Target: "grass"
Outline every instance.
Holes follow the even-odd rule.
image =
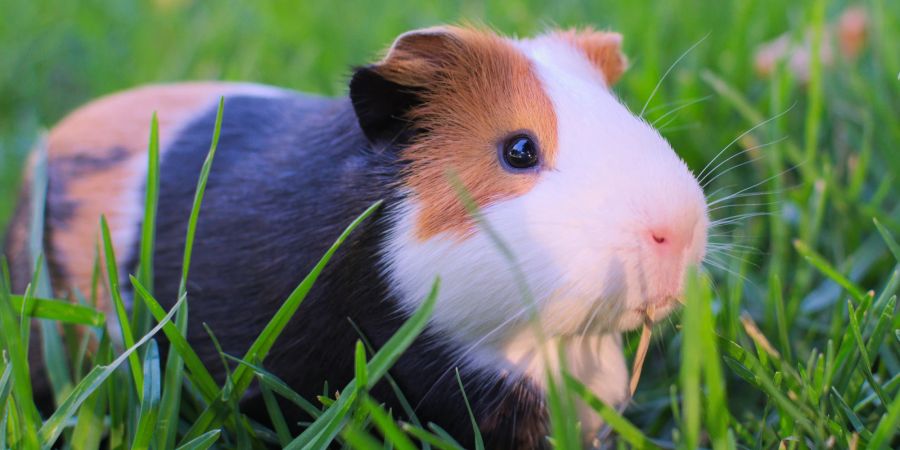
[[[900,3],[883,0],[859,1],[869,12],[868,40],[856,60],[810,61],[810,80],[804,84],[783,66],[766,78],[753,74],[753,52],[757,45],[787,31],[793,39],[819,35],[849,2],[816,0],[793,3],[726,1],[699,7],[687,0],[660,1],[651,7],[622,2],[439,2],[421,4],[400,0],[369,2],[227,2],[210,5],[174,0],[143,2],[5,2],[0,42],[0,110],[0,225],[10,216],[24,154],[39,141],[40,130],[90,98],[141,83],[202,78],[255,81],[326,94],[342,94],[350,65],[368,61],[398,33],[416,27],[465,19],[486,22],[507,33],[529,35],[554,23],[564,26],[589,24],[621,31],[633,65],[616,89],[624,102],[656,124],[694,171],[706,175],[713,219],[717,221],[706,272],[689,278],[685,308],[655,329],[653,346],[633,404],[622,414],[599,401],[576,380],[563,374],[552,394],[552,440],[567,449],[579,444],[571,409],[575,397],[586,401],[610,424],[618,446],[745,448],[897,448],[900,407],[900,325],[895,294],[900,285],[900,206],[895,174],[900,172],[898,141]],[[437,426],[399,422],[366,394],[427,319],[429,302],[384,349],[357,352],[356,378],[337,399],[304,400],[265,370],[265,355],[286,320],[295,311],[316,275],[305,279],[247,355],[228,355],[234,369],[225,385],[217,385],[183,338],[191,293],[183,288],[180,307],[164,312],[152,295],[152,252],[142,250],[138,274],[101,274],[97,282],[131,281],[141,301],[114,326],[130,327],[135,346],[115,349],[108,337],[110,323],[85,300],[74,306],[52,301],[46,276],[37,276],[29,292],[10,294],[0,275],[0,448],[36,448],[56,443],[69,448],[173,448],[246,447],[271,442],[292,448],[317,448],[334,438],[350,448],[383,448],[382,435],[398,449],[429,442],[430,448],[457,448]],[[253,379],[274,397],[284,397],[319,418],[299,436],[291,436],[283,426],[263,427],[238,414],[235,401]],[[40,417],[34,407],[25,358],[30,326],[41,326],[59,407],[51,417]],[[175,351],[160,361],[152,330],[164,333]],[[144,214],[153,219],[156,200],[152,176]],[[71,331],[75,326],[97,341],[95,348]],[[144,250],[152,248],[152,226],[143,231]],[[626,348],[633,355],[638,335],[628,335]],[[197,209],[202,205],[203,173],[199,175]],[[40,252],[40,233],[34,233],[31,249]],[[33,192],[40,192],[46,177],[37,176]],[[269,408],[277,426],[279,411]],[[47,320],[32,324],[27,315]],[[151,150],[148,164],[159,164]]]

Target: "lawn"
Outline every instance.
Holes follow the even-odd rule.
[[[331,95],[344,95],[350,68],[374,59],[400,32],[433,24],[466,21],[488,24],[506,34],[528,36],[554,26],[592,26],[621,32],[632,65],[615,89],[624,103],[656,125],[695,173],[704,173],[714,228],[705,276],[691,278],[685,308],[656,327],[639,388],[624,417],[598,404],[620,446],[750,448],[897,448],[900,423],[900,323],[895,294],[900,284],[900,190],[895,174],[900,173],[900,51],[900,1],[715,1],[672,0],[655,2],[594,1],[454,1],[423,3],[409,1],[191,2],[182,0],[69,2],[0,0],[0,230],[12,211],[24,157],[45,130],[78,105],[98,96],[144,83],[199,79],[246,80]],[[279,425],[270,430],[228,415],[202,414],[204,396],[219,390],[193,378],[182,405],[175,400],[182,378],[177,362],[158,360],[152,340],[117,369],[65,370],[82,399],[42,423],[29,414],[27,393],[15,379],[21,368],[17,314],[0,285],[0,312],[5,360],[0,360],[0,448],[50,442],[58,436],[73,448],[111,447],[166,448],[189,437],[231,448],[269,439],[283,444],[294,440]],[[322,413],[312,428],[355,448],[372,448],[374,436],[388,435],[396,448],[404,448],[411,435],[446,443],[428,424],[396,426],[362,389],[345,391],[340,400],[312,406]],[[782,35],[799,48],[827,49],[795,64],[775,63],[762,74],[755,55],[761,45]],[[395,343],[361,366],[359,376],[373,382],[421,324],[413,320]],[[838,31],[841,16],[852,3],[865,11],[864,36],[857,51],[843,50],[849,38]],[[561,448],[571,448],[572,421],[563,406],[553,418],[553,436]],[[274,395],[290,395],[289,390],[259,371],[246,368],[234,378],[235,389],[257,376]],[[138,371],[149,395],[135,392],[122,401],[106,401],[105,388],[131,389]],[[97,353],[85,356],[87,365],[107,363],[124,351],[101,345]],[[585,396],[574,383],[562,383],[561,404],[573,396]],[[80,359],[79,343],[58,349]],[[627,336],[630,358],[637,346],[639,334]],[[338,412],[347,404],[349,417]],[[228,401],[216,407],[228,412]]]

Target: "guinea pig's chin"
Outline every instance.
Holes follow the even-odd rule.
[[[617,329],[622,332],[629,331],[637,328],[649,320],[650,322],[655,323],[660,321],[665,318],[681,304],[680,296],[666,296],[658,299],[651,299],[645,302],[642,306],[624,311],[617,323]]]

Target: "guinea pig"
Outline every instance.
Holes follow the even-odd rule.
[[[203,324],[209,324],[227,354],[242,355],[288,295],[353,219],[379,199],[385,202],[339,250],[263,364],[310,401],[322,392],[324,381],[340,387],[353,377],[353,348],[361,333],[378,349],[425,299],[437,276],[442,284],[427,328],[390,371],[421,423],[436,422],[465,445],[473,444],[474,433],[455,373],[456,368],[488,449],[531,449],[549,446],[544,368],[559,369],[558,352],[541,352],[542,345],[562,349],[570,371],[609,405],[621,406],[630,399],[620,334],[641,325],[649,308],[659,320],[679,303],[685,271],[704,257],[709,222],[704,194],[695,177],[660,134],[618,100],[611,88],[627,68],[619,34],[592,30],[554,31],[532,38],[512,39],[479,28],[443,26],[413,31],[399,36],[381,61],[354,69],[346,98],[324,98],[261,85],[214,82],[146,86],[102,98],[70,114],[49,133],[45,249],[53,285],[61,297],[77,289],[89,293],[101,213],[107,218],[122,273],[136,272],[146,176],[146,152],[151,114],[158,111],[161,141],[161,172],[153,289],[165,307],[176,303],[187,224],[196,183],[213,134],[218,99],[225,97],[221,135],[200,214],[187,291],[191,310],[188,339],[209,369],[221,377],[225,369]],[[23,235],[27,233],[28,197],[25,191],[7,237],[16,289],[22,290],[32,270]],[[266,418],[260,392],[250,390],[241,411]],[[602,423],[586,407],[579,410],[583,431],[593,434]],[[401,412],[391,389],[379,384],[372,395]],[[473,219],[459,191],[469,194],[484,221]],[[287,410],[289,422],[308,420],[300,411]],[[503,252],[484,224],[488,224],[513,257]]]

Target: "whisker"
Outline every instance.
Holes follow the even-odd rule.
[[[769,212],[761,212],[757,213],[750,213],[738,215],[718,220],[711,222],[709,228],[714,228],[718,226],[729,224],[737,223],[744,220],[756,217],[766,216],[770,216],[773,214]]]
[[[799,165],[799,163],[779,173],[765,179],[755,184],[741,190],[736,193],[722,199],[717,200],[708,204],[707,207],[712,206],[717,203],[720,203],[725,200],[755,188],[772,180],[796,169]]]
[[[687,124],[676,126],[669,127],[668,124],[662,127],[657,129],[661,134],[662,132],[670,133],[683,130],[697,128],[700,124],[700,122],[692,122]]]
[[[709,37],[710,33],[708,33],[680,55],[670,66],[657,83],[641,110],[638,116],[639,118],[643,118],[644,113],[652,100],[655,96],[663,82],[678,63],[690,53],[695,48],[703,42]]]
[[[730,269],[719,263],[710,260],[704,257],[703,263],[711,266],[715,268],[736,276],[746,283],[753,283],[743,275]]]
[[[752,246],[733,243],[720,243],[710,242],[707,244],[707,248],[719,248],[736,249],[745,251],[750,252],[762,252],[757,248]]]
[[[672,106],[678,106],[689,103],[697,103],[698,101],[702,101],[713,97],[713,95],[709,95],[704,97],[697,97],[689,99],[677,100],[660,105],[647,109],[645,113],[647,114]]]
[[[752,212],[742,213],[724,217],[713,221],[712,220],[711,224],[721,223],[723,221],[743,218],[750,217],[754,217],[762,215],[769,215],[773,213],[766,211],[754,211]]]
[[[716,200],[715,201],[717,205],[723,201],[740,199],[745,198],[757,197],[778,194],[785,192],[781,190],[770,190],[768,191],[754,191],[746,193],[734,193]],[[735,207],[736,208],[743,205],[735,203],[726,205],[727,206]]]
[[[674,122],[678,118],[679,114],[676,112],[675,114],[664,123],[658,127],[655,127],[659,130],[663,130],[665,129]],[[655,121],[658,122],[659,120]]]
[[[729,168],[704,182],[703,178],[707,177],[714,173],[721,166],[731,160],[745,153],[755,150],[764,148],[768,146],[775,145],[788,139],[788,135],[767,143],[754,146],[745,149],[737,153],[722,161],[714,167],[697,182],[701,183],[704,188],[713,181],[724,174],[744,165],[757,161],[763,158],[763,156],[758,157]]]
[[[656,119],[651,123],[651,126],[656,127],[656,124],[667,117],[684,109],[712,98],[712,95],[708,95],[683,104],[673,109],[662,115]]]
[[[709,252],[708,255],[720,255],[724,257],[739,261],[752,266],[759,269],[759,265],[748,259],[734,254],[729,253],[717,252]],[[723,264],[725,261],[716,261]]]
[[[697,176],[698,178],[702,178],[707,169],[732,145],[750,133],[763,126],[788,113],[796,104],[796,102],[785,110],[758,124],[743,132],[719,151],[713,159],[709,161],[709,162]]]
[[[775,205],[781,203],[777,201],[772,202],[756,203],[749,203],[736,205],[728,204],[716,206],[715,208],[708,209],[707,212],[710,212],[723,209],[741,207],[766,206],[770,206]]]
[[[712,200],[720,193],[728,190],[735,187],[735,185],[729,185],[727,186],[723,186],[708,194],[706,196],[707,201],[711,201]]]
[[[707,205],[714,205],[719,204],[725,201],[734,200],[743,198],[747,198],[779,194],[783,192],[779,190],[772,190],[768,191],[757,191],[745,193],[735,193],[715,200]],[[741,205],[735,204],[734,204],[728,206],[738,207]]]

